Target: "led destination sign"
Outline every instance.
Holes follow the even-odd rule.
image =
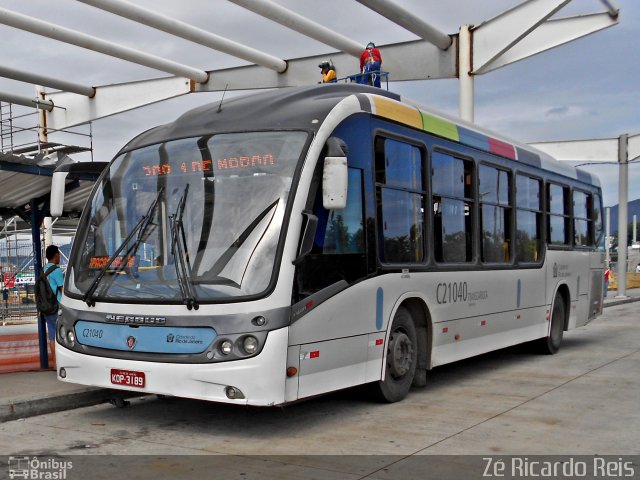
[[[262,155],[242,156],[233,156],[211,160],[207,159],[189,162],[175,161],[175,163],[166,163],[159,165],[153,165],[147,164],[141,166],[144,176],[167,176],[194,173],[210,173],[216,170],[242,170],[251,169],[257,167],[270,167],[276,165],[276,157],[272,154],[267,153]]]
[[[116,269],[124,267],[133,267],[137,265],[137,256],[128,256],[125,265],[124,262],[125,262],[124,257],[118,255],[111,264],[110,268]],[[107,264],[110,257],[108,256],[94,256],[89,258],[88,269],[100,269],[104,268]]]

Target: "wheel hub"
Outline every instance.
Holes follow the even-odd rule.
[[[392,335],[389,346],[388,362],[391,375],[395,378],[401,377],[407,374],[410,370],[412,362],[413,352],[413,346],[410,337],[402,332],[396,332]]]

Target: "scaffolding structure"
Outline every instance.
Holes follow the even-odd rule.
[[[38,110],[6,102],[0,102],[0,153],[29,159],[36,163],[49,160],[51,162],[59,161],[65,155],[87,152],[93,161],[93,140],[92,123],[73,128],[53,129],[44,127]],[[56,142],[49,142],[49,136],[55,136]]]

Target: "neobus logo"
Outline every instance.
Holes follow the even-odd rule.
[[[106,321],[110,323],[128,324],[143,325],[162,325],[166,324],[166,317],[138,316],[117,315],[108,314],[106,317]]]

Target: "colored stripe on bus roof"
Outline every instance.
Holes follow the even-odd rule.
[[[372,97],[375,108],[375,114],[382,116],[419,129],[423,128],[422,116],[416,108],[408,106],[396,101],[377,96]]]
[[[475,147],[482,150],[489,152],[490,151],[489,138],[485,135],[468,129],[458,125],[459,142],[469,146]]]
[[[405,105],[398,101],[375,95],[368,95],[372,109],[372,113],[398,122],[460,143],[469,146],[515,160],[520,159],[526,159],[535,165],[539,165],[541,161],[539,156],[509,143],[490,137],[482,133],[464,127],[409,106]]]
[[[514,146],[493,138],[488,137],[489,142],[490,152],[512,159],[516,160],[516,152]]]
[[[540,156],[528,150],[518,147],[516,147],[517,158],[523,162],[540,168],[542,166],[542,162]]]
[[[431,115],[424,112],[420,111],[422,118],[423,126],[423,130],[436,135],[458,142],[459,138],[458,129],[456,125],[443,119]]]

